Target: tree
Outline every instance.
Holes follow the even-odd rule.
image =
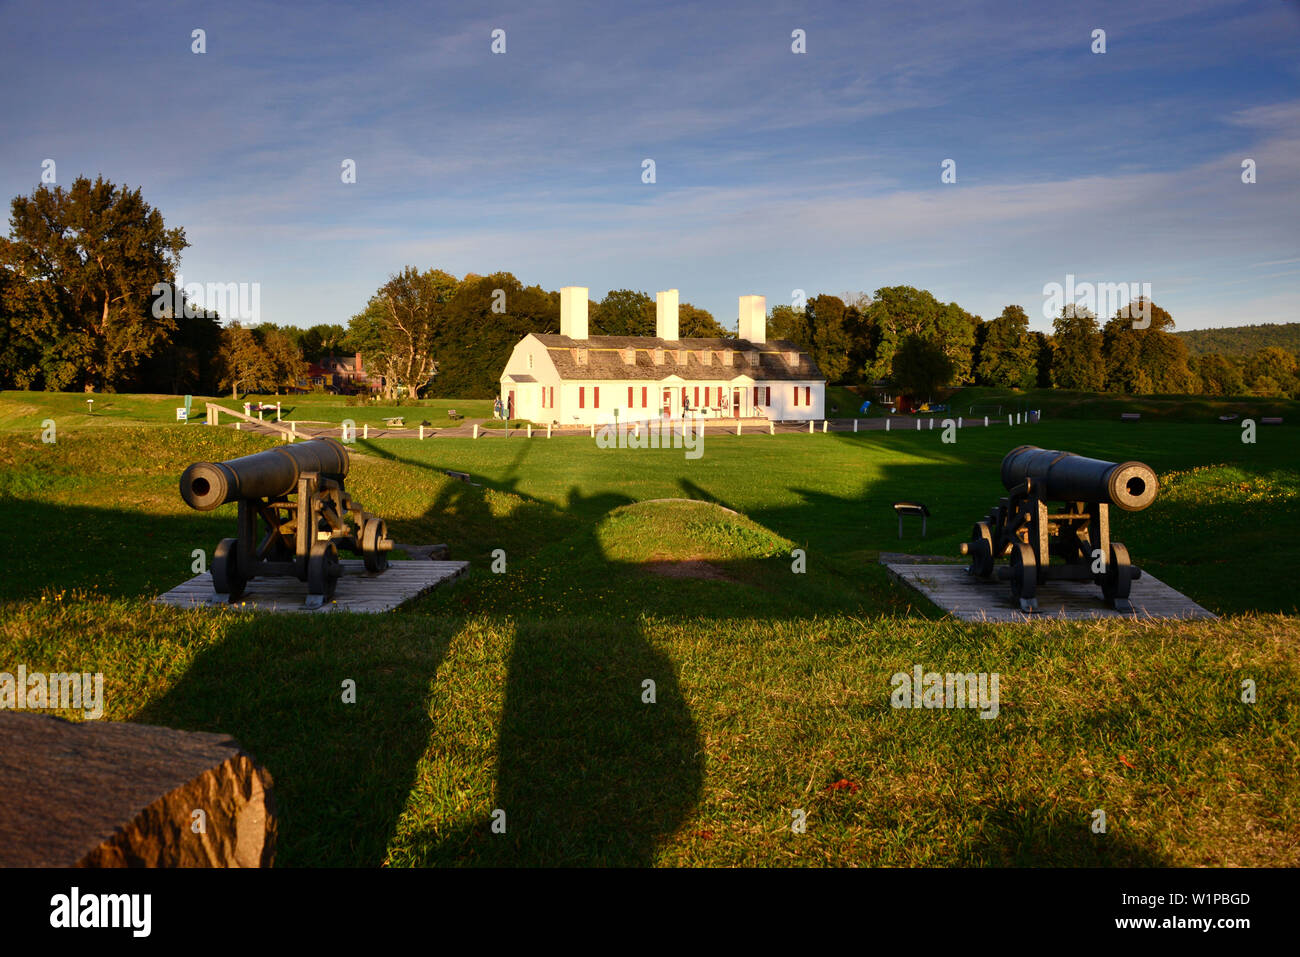
[[[998,318],[987,324],[977,372],[981,379],[988,384],[1003,387],[1029,388],[1036,384],[1037,376],[1037,345],[1028,328],[1028,317],[1022,306],[1009,304]]]
[[[891,375],[892,381],[901,392],[907,395],[930,398],[936,390],[951,381],[954,373],[952,361],[940,345],[918,334],[908,336],[894,354]]]
[[[222,331],[221,351],[219,357],[220,369],[219,386],[232,389],[232,398],[238,398],[240,393],[267,391],[275,384],[275,367],[253,330],[234,322]]]
[[[287,333],[279,329],[272,329],[265,332],[262,337],[262,346],[266,354],[272,388],[278,395],[281,389],[294,386],[306,376],[307,365],[298,346]]]
[[[1185,343],[1173,334],[1174,321],[1167,311],[1147,300],[1140,299],[1120,310],[1107,322],[1103,331],[1103,354],[1106,372],[1106,386],[1108,390],[1132,394],[1186,394],[1196,387],[1188,362],[1188,352]],[[1149,321],[1139,327],[1137,316],[1149,317]]]
[[[689,303],[681,303],[679,307],[679,334],[681,338],[734,338],[733,334],[716,321],[710,312]]]
[[[806,349],[826,380],[832,383],[842,380],[849,369],[849,351],[852,343],[847,326],[848,310],[843,301],[835,296],[820,294],[807,301],[804,312],[805,316],[801,329],[806,332],[805,341],[794,340],[797,344]]]
[[[1255,395],[1286,396],[1296,391],[1297,358],[1295,354],[1281,347],[1271,346],[1256,351],[1246,362],[1246,378],[1250,385],[1250,392]]]
[[[656,301],[645,292],[622,289],[611,291],[602,299],[593,312],[590,333],[597,335],[640,336],[656,336]]]
[[[442,326],[447,305],[461,284],[454,276],[441,270],[431,269],[423,273],[408,265],[402,272],[393,275],[381,286],[362,312],[353,317],[349,324],[347,340],[352,348],[363,354],[363,360],[374,374],[383,375],[385,396],[393,399],[403,387],[413,396],[426,387],[438,368],[435,358],[435,344]]]
[[[534,286],[526,287],[511,273],[502,272],[463,281],[448,306],[437,340],[438,372],[429,391],[430,395],[482,398],[498,395],[500,388],[500,374],[517,342],[529,333],[556,333],[559,327],[559,294]]]
[[[1194,361],[1195,369],[1200,381],[1199,391],[1203,394],[1218,396],[1231,396],[1245,394],[1245,382],[1242,370],[1239,364],[1231,359],[1217,354],[1202,355]]]
[[[84,389],[113,388],[126,381],[140,361],[175,331],[175,319],[155,315],[152,289],[157,282],[173,282],[180,255],[187,246],[183,228],[166,229],[162,214],[145,202],[139,189],[133,191],[99,179],[77,178],[68,190],[42,185],[29,197],[18,196],[11,203],[11,233],[0,247],[0,261],[33,285],[42,316],[52,336],[44,339],[51,351],[44,359],[46,388],[61,388],[79,378]]]
[[[1089,310],[1067,303],[1053,323],[1051,375],[1053,387],[1085,391],[1100,391],[1105,385],[1105,369],[1102,353],[1102,337],[1094,314]]]
[[[892,373],[894,355],[910,337],[919,336],[929,341],[945,355],[951,368],[951,381],[970,382],[972,357],[979,320],[954,303],[942,304],[930,292],[904,286],[879,288],[863,316],[859,340],[869,339],[874,345],[862,371],[868,379],[883,379]]]

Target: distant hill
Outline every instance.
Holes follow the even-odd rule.
[[[1265,347],[1276,346],[1300,353],[1300,322],[1280,324],[1265,324],[1182,331],[1174,333],[1183,339],[1192,355],[1200,355],[1216,353],[1224,355],[1249,355]]]

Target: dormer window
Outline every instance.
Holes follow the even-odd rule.
[[[730,349],[720,351],[721,363],[722,365],[728,367],[732,366],[733,362],[733,351]]]
[[[624,363],[628,365],[635,364],[635,348],[626,348],[621,350],[621,356]]]
[[[588,350],[584,347],[578,347],[574,349],[574,356],[575,362],[579,365],[586,365],[588,361]]]
[[[788,365],[793,366],[797,366],[799,363],[799,353],[795,351],[787,351],[785,354],[785,358]]]
[[[660,347],[654,350],[654,361],[655,365],[664,365],[664,349]]]
[[[688,360],[688,351],[684,349],[678,349],[676,355],[679,366],[686,367]]]

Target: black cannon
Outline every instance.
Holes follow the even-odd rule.
[[[1101,587],[1104,598],[1116,610],[1131,611],[1129,596],[1132,581],[1141,577],[1141,570],[1131,564],[1126,546],[1110,540],[1109,511],[1111,504],[1127,512],[1147,509],[1158,493],[1158,480],[1151,467],[1136,461],[1116,463],[1022,445],[1004,456],[1001,469],[1002,482],[1009,494],[973,528],[972,540],[961,545],[961,552],[970,558],[969,573],[984,578],[993,577],[997,558],[1008,557],[1008,565],[997,569],[997,577],[1006,579],[1023,612],[1036,610],[1038,586],[1048,580],[1092,581]],[[1069,503],[1065,509],[1049,513],[1048,501]],[[1051,564],[1052,558],[1061,558],[1063,563]]]
[[[257,576],[295,576],[308,584],[308,607],[318,607],[333,596],[341,569],[339,547],[360,554],[368,571],[381,572],[388,566],[387,554],[392,548],[384,520],[363,510],[343,489],[350,462],[346,448],[335,439],[319,438],[217,463],[198,462],[189,466],[179,479],[181,496],[194,510],[209,511],[229,502],[238,503],[238,537],[223,539],[217,546],[211,566],[214,591],[234,601],[242,595],[248,581]],[[259,515],[265,530],[258,536]]]

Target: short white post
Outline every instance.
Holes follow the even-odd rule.
[[[422,441],[424,437],[424,426],[420,424],[419,429],[419,439]]]
[[[552,424],[548,422],[547,427],[547,439],[551,438],[552,430]]]
[[[989,423],[989,419],[986,415],[984,418],[984,427],[988,427]]]
[[[594,423],[590,423],[590,437],[595,438],[595,428]]]
[[[823,420],[823,426],[822,430],[823,434],[826,434],[828,429],[828,420]]]
[[[473,438],[476,439],[479,437],[479,426],[476,422],[473,427]]]
[[[277,399],[276,416],[276,421],[279,422],[281,421],[281,402]]]
[[[368,423],[363,423],[363,439],[368,439]]]
[[[814,430],[814,422],[810,419],[808,423],[808,430],[809,434],[812,434]]]
[[[530,421],[527,425],[527,437],[531,439],[532,431],[532,426]]]
[[[1013,425],[1013,418],[1009,413],[1008,418],[1008,425],[1009,427]]]
[[[774,436],[775,432],[775,425],[774,421],[769,420],[769,434]]]
[[[858,419],[855,418],[854,421],[853,429],[854,433],[858,433]]]
[[[701,437],[704,435],[704,422],[700,421],[699,423],[698,436]]]
[[[238,421],[235,423],[236,427],[237,432],[238,431],[242,431],[242,423]]]
[[[738,419],[736,426],[736,435],[741,437],[742,433],[742,426],[740,421]]]
[[[886,429],[885,429],[888,433],[890,430],[890,420],[887,416],[886,419]]]
[[[959,416],[958,423],[957,421],[958,428],[962,428],[962,417]]]
[[[918,431],[922,429],[922,424],[921,420],[918,418],[914,421],[916,421],[916,427]]]

